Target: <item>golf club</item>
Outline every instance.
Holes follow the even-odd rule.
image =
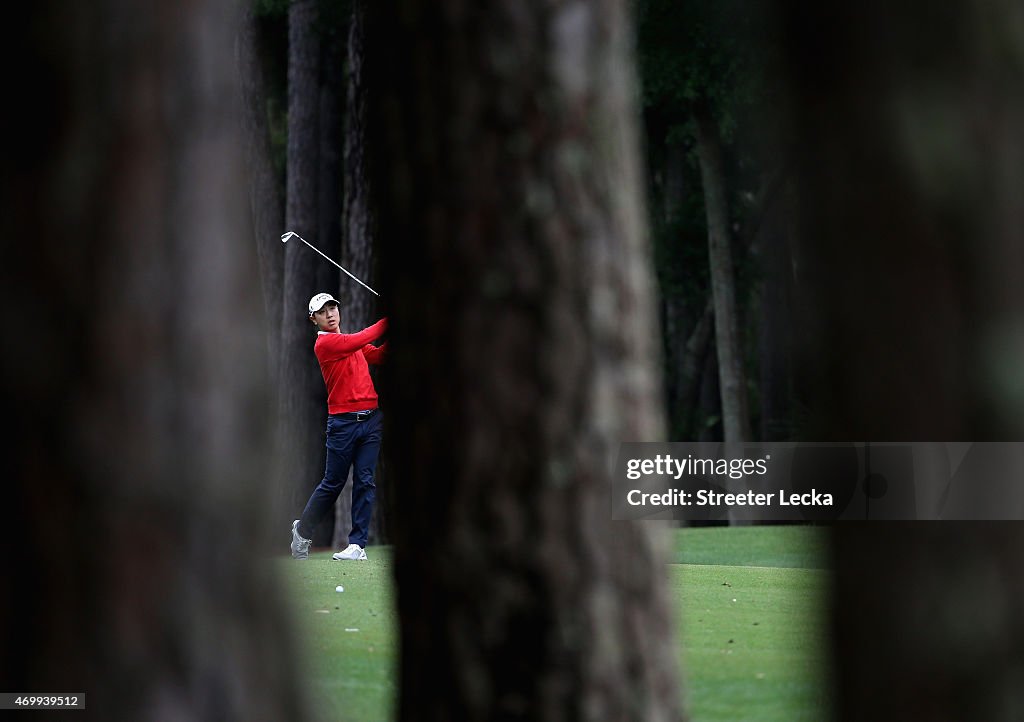
[[[290,238],[295,237],[323,257],[365,288],[379,297],[381,295],[355,276],[345,268],[322,252],[296,233],[289,231],[281,235],[281,242],[286,243]]]

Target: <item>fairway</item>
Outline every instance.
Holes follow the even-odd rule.
[[[824,530],[817,527],[762,526],[693,528],[674,531],[672,562],[666,569],[676,606],[680,664],[683,670],[686,705],[694,722],[828,720],[826,609],[828,577]],[[392,718],[392,700],[396,693],[395,667],[397,622],[394,616],[389,548],[369,547],[369,562],[335,562],[328,552],[314,553],[306,563],[280,560],[282,578],[292,589],[291,597],[301,633],[302,661],[318,719],[384,722]],[[341,583],[344,593],[334,590]]]
[[[300,634],[300,666],[308,683],[316,719],[324,721],[383,722],[392,718],[392,700],[396,693],[395,642],[397,627],[393,605],[390,556],[388,548],[368,547],[369,561],[333,561],[330,552],[313,553],[304,563],[287,558],[280,561],[283,577],[292,588],[291,601],[297,615]],[[337,585],[343,586],[344,592],[336,592]]]

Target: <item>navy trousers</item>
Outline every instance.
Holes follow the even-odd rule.
[[[334,505],[345,485],[351,467],[353,480],[352,503],[352,526],[348,543],[366,547],[375,498],[374,475],[381,442],[382,413],[378,410],[365,420],[347,419],[344,414],[329,415],[327,422],[327,457],[324,477],[311,495],[301,516],[298,531],[305,538],[311,538],[312,530]]]

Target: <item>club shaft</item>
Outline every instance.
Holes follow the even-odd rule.
[[[297,234],[294,234],[296,238],[299,238],[302,242],[338,268],[358,283],[378,297],[381,295],[359,279],[338,263],[322,252],[303,238]]]

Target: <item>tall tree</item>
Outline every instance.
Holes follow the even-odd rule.
[[[666,130],[655,127],[660,119],[657,113],[648,113],[645,131],[652,204],[650,225],[660,292],[665,352],[665,381],[670,440],[692,440],[697,438],[705,418],[720,417],[718,402],[710,414],[702,417],[699,394],[705,364],[713,337],[713,312],[708,285],[707,243],[704,217],[692,209],[700,206],[699,174],[694,174],[686,145],[680,141],[665,143]]]
[[[319,137],[317,152],[318,173],[316,182],[318,226],[317,231],[317,246],[332,258],[338,258],[341,249],[343,232],[342,217],[345,171],[343,165],[345,134],[346,75],[345,40],[347,28],[347,3],[324,3],[318,0],[322,5],[315,31],[320,37],[320,67],[318,83],[318,110],[317,125]],[[341,272],[330,263],[320,262],[316,266],[318,288],[326,289],[334,295],[338,292]]]
[[[267,104],[267,83],[263,66],[264,48],[252,4],[248,2],[244,8],[235,47],[240,91],[242,95],[244,112],[242,117],[245,134],[246,149],[245,156],[248,163],[249,190],[254,240],[258,252],[261,292],[267,337],[269,372],[275,386],[279,379],[280,347],[280,321],[283,311],[282,304],[284,289],[282,250],[278,240],[284,223],[283,194],[273,167]]]
[[[0,361],[4,419],[4,548],[10,551],[1,603],[4,645],[0,674],[6,690],[86,692],[84,719],[280,720],[309,718],[292,673],[289,615],[257,552],[268,550],[264,476],[269,431],[263,410],[265,342],[254,308],[260,306],[239,137],[232,41],[239,19],[231,2],[137,3],[113,0],[84,3],[45,0],[11,8],[2,46],[18,61],[6,87],[35,103],[36,113],[11,113],[5,135],[0,218],[6,250],[0,269],[0,317],[7,342]]]
[[[747,380],[740,336],[740,323],[737,305],[736,277],[721,149],[715,120],[706,97],[702,95],[694,103],[693,112],[707,221],[707,228],[715,341],[718,363],[724,441],[729,444],[738,444],[750,439],[750,432],[747,396]]]
[[[346,105],[344,144],[344,195],[342,219],[343,235],[342,253],[343,263],[357,278],[372,281],[375,275],[374,232],[374,219],[368,175],[366,142],[367,130],[367,92],[364,65],[365,46],[364,33],[365,0],[353,0],[347,44]],[[341,296],[345,303],[345,321],[354,331],[364,328],[376,320],[377,297],[346,277],[343,281]]]
[[[363,70],[365,6],[363,0],[354,0],[352,4],[347,44],[346,107],[344,127],[344,190],[342,220],[342,265],[359,278],[374,284],[373,224],[366,159],[366,83]],[[340,297],[344,310],[341,321],[351,333],[365,328],[375,321],[376,305],[374,296],[345,276]],[[351,524],[351,502],[352,482],[350,478],[336,504],[335,515],[334,546],[345,548]],[[377,519],[371,526],[371,538],[376,539],[380,528],[379,520],[382,504],[378,503],[373,510]],[[377,495],[380,501],[387,497]],[[378,474],[377,483],[382,481]]]
[[[661,539],[646,525],[611,521],[607,499],[610,467],[620,441],[664,438],[649,252],[644,232],[629,28],[623,1],[556,3],[516,0],[435,3],[408,0],[368,5],[367,66],[372,84],[370,121],[385,281],[384,299],[395,312],[384,384],[396,410],[387,419],[388,460],[396,478],[394,566],[401,637],[399,718],[403,720],[485,720],[536,719],[678,720],[681,713]],[[423,674],[424,663],[445,670],[441,675]]]
[[[285,245],[284,280],[281,326],[281,339],[279,425],[277,460],[279,481],[283,496],[282,503],[297,516],[309,493],[322,477],[324,465],[323,424],[325,393],[317,362],[312,352],[313,328],[308,322],[308,300],[315,293],[324,289],[318,274],[323,263],[315,253],[298,241]],[[288,127],[285,218],[286,228],[311,241],[316,241],[320,219],[318,210],[320,83],[320,42],[318,0],[293,0],[288,9]],[[314,543],[330,543],[330,533],[317,530]]]
[[[811,243],[804,249],[815,312],[802,331],[814,344],[813,364],[801,370],[815,404],[811,430],[821,439],[870,441],[1020,439],[1024,426],[1024,347],[1020,330],[1024,325],[1024,95],[1024,17],[1018,2],[957,0],[937,6],[911,3],[808,4],[781,0],[777,5],[792,101],[786,104],[793,137],[800,138],[800,220]],[[1019,523],[940,523],[835,528],[835,658],[840,720],[955,719],[1016,720],[1024,709],[1024,687],[1020,680],[1024,609],[1024,531]],[[1008,492],[996,501],[998,513],[1024,518],[1020,497]],[[1003,465],[999,473],[1020,474]]]

